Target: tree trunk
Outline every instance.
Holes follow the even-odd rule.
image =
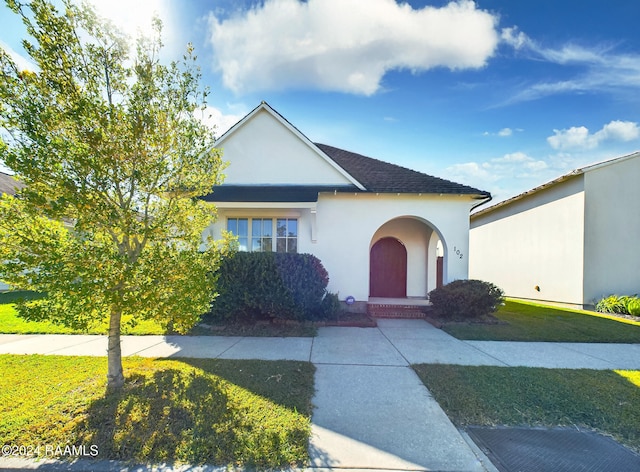
[[[107,380],[108,378],[107,388],[114,390],[120,389],[124,384],[124,379],[122,363],[120,336],[121,328],[121,311],[115,309],[111,311],[108,340],[108,369]]]

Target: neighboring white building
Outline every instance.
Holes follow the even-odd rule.
[[[225,229],[238,235],[241,249],[285,251],[315,254],[330,274],[329,290],[338,294],[341,301],[350,296],[365,304],[370,297],[395,298],[423,298],[439,284],[468,277],[469,213],[472,207],[490,195],[486,192],[326,145],[313,143],[267,104],[263,102],[221,137],[215,145],[224,151],[224,159],[229,162],[224,183],[204,198],[218,207],[218,219],[206,232],[218,240]]]
[[[471,215],[470,250],[470,277],[493,282],[504,290],[507,296],[519,298],[554,302],[576,306],[588,306],[611,294],[640,294],[640,153],[635,153],[576,170],[553,181]]]

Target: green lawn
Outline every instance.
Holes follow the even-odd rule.
[[[11,303],[0,304],[0,333],[5,334],[106,334],[108,330],[108,326],[106,323],[94,326],[85,331],[77,330],[49,322],[40,322],[26,321],[18,316],[14,307]],[[159,324],[153,321],[143,321],[138,322],[135,326],[123,325],[123,334],[140,335],[164,334],[164,332]]]
[[[38,322],[26,321],[18,316],[13,304],[18,298],[34,298],[37,294],[26,292],[6,292],[0,294],[0,334],[106,334],[108,330],[107,322],[92,327],[85,331],[77,330],[49,322]],[[213,329],[197,325],[187,334],[197,336],[208,336],[215,335],[222,336],[279,337],[314,337],[318,330],[314,327],[301,324],[253,324],[249,325],[230,324],[222,329]],[[133,326],[123,323],[123,335],[159,335],[166,334],[160,325],[154,321],[140,320]]]
[[[459,339],[474,340],[524,341],[582,342],[640,343],[640,323],[618,319],[585,311],[565,309],[530,303],[526,303],[507,300],[494,315],[501,324],[447,323],[442,329]]]
[[[550,369],[518,367],[431,365],[422,364],[413,366],[417,373],[455,425],[462,428],[469,425],[542,426],[569,426],[594,429],[611,435],[631,448],[640,451],[640,371],[617,371]]]
[[[106,358],[85,357],[0,355],[0,443],[39,447],[41,457],[52,458],[46,446],[62,444],[86,447],[87,452],[97,451],[97,459],[129,460],[147,463],[171,462],[266,468],[304,465],[308,460],[307,446],[309,437],[314,367],[310,363],[287,361],[241,361],[198,359],[160,360],[129,358],[123,361],[127,383],[120,393],[105,393]]]

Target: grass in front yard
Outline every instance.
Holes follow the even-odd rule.
[[[19,299],[24,299],[28,300],[37,298],[40,295],[34,292],[15,291],[11,292],[0,293],[0,333],[5,334],[106,334],[108,330],[108,323],[98,324],[85,331],[72,329],[68,327],[53,323],[44,321],[26,321],[18,316],[13,303]],[[153,321],[145,320],[141,320],[134,326],[123,324],[123,334],[136,335],[158,335],[165,333],[159,324]]]
[[[49,322],[40,322],[26,321],[18,316],[13,304],[19,298],[31,299],[39,296],[32,292],[6,292],[0,294],[0,333],[5,334],[105,334],[109,331],[107,322],[92,327],[85,331],[77,330]],[[187,334],[193,336],[236,336],[259,337],[314,337],[318,331],[315,327],[303,324],[261,324],[257,323],[249,324],[235,324],[231,323],[221,326],[213,327],[206,323],[206,316],[203,318],[206,324],[194,326]],[[123,323],[123,335],[159,335],[166,334],[160,325],[154,321],[148,320],[139,320],[134,327]]]
[[[105,394],[106,358],[86,357],[0,355],[0,443],[40,447],[43,455],[47,445],[85,445],[88,452],[93,444],[99,452],[96,459],[117,459],[148,463],[171,462],[222,465],[238,465],[263,468],[303,465],[308,460],[307,447],[309,437],[314,366],[310,363],[287,361],[246,361],[198,359],[164,360],[130,358],[123,360],[127,383],[121,392]]]
[[[419,376],[452,421],[459,427],[471,425],[540,426],[574,426],[598,430],[611,435],[633,449],[640,451],[640,371],[617,371],[552,369],[515,367],[433,365],[422,364],[413,366]]]
[[[451,323],[443,325],[443,330],[459,339],[474,340],[522,341],[581,342],[632,343],[640,343],[640,324],[597,315],[584,311],[566,309],[530,303],[525,303],[508,300],[493,315],[502,323],[496,324],[466,323]]]

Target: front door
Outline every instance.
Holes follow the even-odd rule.
[[[401,298],[406,297],[407,274],[407,253],[404,244],[395,238],[387,237],[381,239],[374,244],[370,252],[370,297]]]

